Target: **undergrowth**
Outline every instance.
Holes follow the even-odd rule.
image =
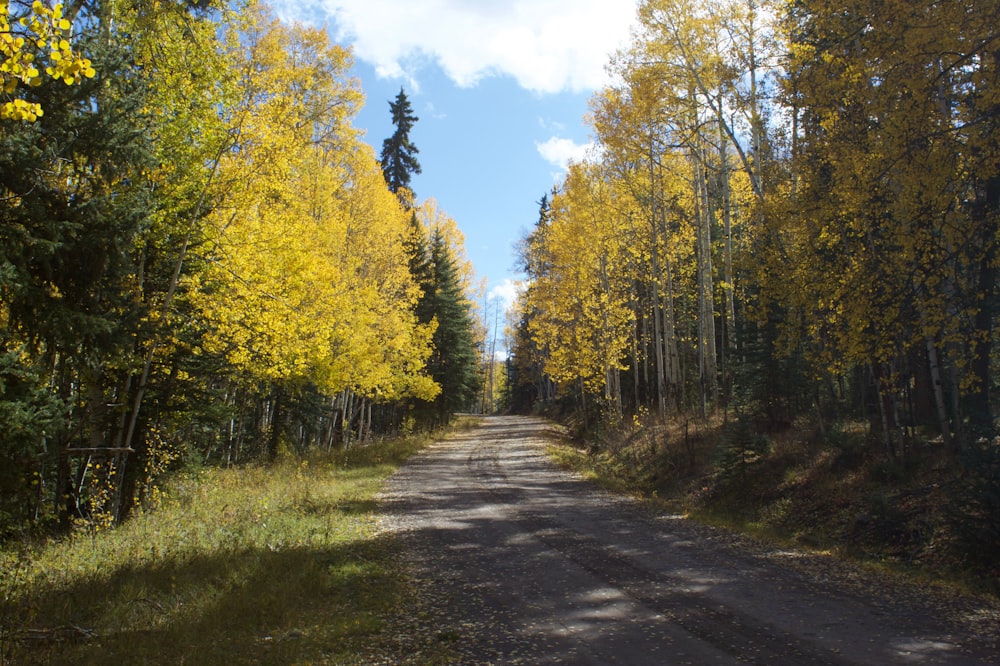
[[[353,663],[380,658],[392,639],[385,634],[386,618],[406,601],[406,583],[398,566],[397,544],[376,530],[376,495],[386,477],[407,457],[429,443],[430,437],[413,437],[304,458],[288,457],[271,466],[224,469],[208,468],[176,474],[159,500],[120,527],[96,532],[81,530],[67,538],[45,542],[6,544],[0,552],[0,664],[229,663]]]

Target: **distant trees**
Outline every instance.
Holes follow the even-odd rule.
[[[555,399],[555,386],[545,367],[549,348],[547,342],[539,340],[533,341],[531,335],[532,320],[539,314],[532,302],[531,295],[535,282],[546,274],[549,263],[546,239],[552,216],[550,199],[547,193],[538,201],[539,213],[534,228],[519,244],[517,250],[519,267],[527,276],[524,291],[520,292],[509,316],[511,320],[508,332],[510,355],[507,361],[508,374],[507,399],[509,408],[515,411],[526,412]]]
[[[475,320],[463,281],[452,241],[438,219],[430,218],[421,230],[416,252],[421,255],[422,271],[415,275],[422,292],[415,309],[419,323],[433,327],[433,350],[427,362],[427,372],[442,389],[433,401],[417,400],[417,415],[425,425],[434,425],[448,422],[456,412],[470,410],[478,397],[482,381],[479,373],[478,358],[474,334]]]
[[[626,221],[628,216],[614,214],[629,204],[618,197],[611,182],[591,164],[571,165],[562,191],[553,198],[551,205],[552,225],[544,232],[544,248],[534,247],[544,255],[545,268],[535,278],[528,296],[536,311],[527,326],[534,340],[546,348],[545,370],[557,383],[579,382],[583,396],[597,393],[613,413],[621,414],[620,374],[631,349],[634,312],[630,307],[632,296],[629,269],[633,265],[632,248],[624,242],[628,236],[616,226]]]
[[[402,88],[397,98],[389,103],[394,133],[383,142],[381,157],[383,175],[388,186],[410,210],[410,222],[405,242],[411,277],[421,291],[413,310],[419,322],[433,331],[431,355],[427,362],[427,371],[442,390],[432,399],[417,399],[411,403],[415,425],[425,427],[447,423],[456,412],[472,408],[483,381],[479,372],[475,330],[477,324],[469,297],[471,266],[461,264],[460,252],[463,240],[453,221],[442,214],[431,200],[416,208],[411,187],[412,176],[422,172],[416,157],[419,151],[408,135],[418,120]]]

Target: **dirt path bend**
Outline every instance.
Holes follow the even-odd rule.
[[[421,594],[420,631],[426,639],[448,643],[461,663],[676,664],[983,664],[1000,662],[1000,652],[982,632],[983,626],[996,622],[995,609],[983,610],[976,625],[976,609],[941,607],[918,592],[842,584],[843,574],[831,577],[826,567],[803,566],[795,553],[751,546],[727,534],[669,516],[654,515],[626,499],[612,496],[550,464],[543,449],[552,432],[545,420],[523,417],[494,417],[474,429],[436,445],[410,461],[391,480],[385,499],[387,528],[400,532],[409,566]]]

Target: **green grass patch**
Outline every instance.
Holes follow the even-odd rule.
[[[0,553],[0,664],[69,663],[76,664],[141,663],[172,664],[332,664],[369,662],[391,648],[386,621],[408,602],[405,574],[397,564],[400,554],[392,536],[378,534],[376,495],[385,480],[407,457],[431,441],[415,437],[306,458],[288,458],[272,466],[198,470],[179,474],[171,480],[157,506],[146,510],[116,529],[81,533],[37,545],[7,545]]]

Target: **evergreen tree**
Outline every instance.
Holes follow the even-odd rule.
[[[385,179],[391,191],[398,194],[404,188],[411,191],[410,185],[412,174],[421,174],[421,167],[416,157],[419,151],[410,139],[409,134],[413,126],[419,119],[414,113],[402,87],[394,102],[389,103],[393,124],[396,128],[392,136],[384,140],[380,160]]]
[[[457,265],[446,239],[437,230],[431,233],[425,263],[419,264],[420,271],[415,277],[424,293],[415,308],[420,323],[438,322],[433,338],[433,351],[427,365],[429,374],[441,386],[441,392],[433,402],[422,402],[418,417],[426,423],[438,424],[447,422],[455,412],[467,409],[474,403],[479,391],[479,378],[471,306],[464,293]]]
[[[513,331],[514,340],[513,353],[508,360],[508,379],[509,393],[508,408],[517,413],[530,413],[537,402],[544,402],[554,398],[554,387],[551,380],[545,372],[545,361],[548,355],[547,350],[538,348],[531,336],[531,322],[538,316],[538,311],[529,305],[531,291],[535,281],[546,276],[550,268],[550,260],[545,245],[552,218],[552,210],[549,195],[545,194],[538,202],[539,214],[534,228],[521,239],[518,246],[518,266],[528,277],[528,287],[517,306],[519,315]]]
[[[430,260],[428,242],[423,226],[415,212],[411,210],[409,228],[403,244],[407,255],[409,271],[414,283],[422,287],[430,281]]]
[[[142,229],[149,225],[151,205],[142,174],[151,167],[150,145],[141,110],[147,99],[141,78],[117,75],[130,67],[130,55],[119,42],[96,39],[96,31],[87,31],[79,40],[82,50],[101,62],[101,73],[77,86],[67,86],[61,81],[45,81],[30,90],[30,99],[46,110],[35,123],[0,123],[0,434],[0,465],[5,471],[0,481],[0,529],[19,525],[46,511],[39,504],[38,487],[56,488],[54,510],[64,525],[83,510],[70,488],[81,489],[86,461],[68,454],[69,449],[119,445],[120,417],[113,409],[126,396],[132,349],[148,306],[135,297],[136,276],[142,273],[134,247]]]

